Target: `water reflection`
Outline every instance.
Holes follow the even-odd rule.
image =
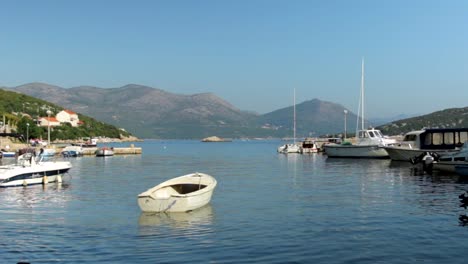
[[[69,184],[65,183],[58,183],[54,182],[54,183],[34,185],[23,187],[12,187],[0,189],[0,198],[3,207],[16,208],[26,208],[45,207],[52,204],[57,207],[63,207],[66,202],[70,199],[69,194],[65,190],[69,189]]]
[[[211,205],[209,204],[205,206],[196,210],[184,213],[141,213],[139,218],[138,223],[140,227],[168,227],[176,229],[191,229],[212,224],[214,216],[214,212]]]

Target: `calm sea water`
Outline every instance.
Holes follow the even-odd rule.
[[[35,186],[0,189],[0,263],[13,263],[24,261],[35,263],[174,263],[178,262],[203,263],[409,263],[466,263],[468,225],[464,226],[458,219],[467,210],[459,207],[458,196],[468,189],[467,182],[455,175],[427,175],[413,169],[409,164],[377,160],[329,159],[322,154],[299,155],[276,154],[276,149],[283,141],[238,141],[223,143],[204,143],[196,141],[150,141],[134,143],[143,148],[143,155],[119,156],[100,158],[92,157],[68,158],[74,166],[61,185],[53,183],[46,186]],[[167,214],[142,214],[137,204],[137,195],[162,181],[196,171],[210,174],[217,179],[218,185],[209,206],[189,213]]]

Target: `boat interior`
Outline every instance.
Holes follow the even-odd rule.
[[[182,194],[187,194],[204,188],[208,185],[198,184],[177,184],[175,185],[171,185],[171,186],[177,193]]]

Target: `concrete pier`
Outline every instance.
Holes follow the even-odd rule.
[[[132,146],[128,147],[113,147],[114,155],[123,155],[138,154],[142,154],[142,149],[141,147],[137,147]],[[95,155],[95,153],[98,148],[96,147],[92,147],[90,148],[83,148],[83,155]]]

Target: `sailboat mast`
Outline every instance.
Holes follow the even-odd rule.
[[[364,124],[365,117],[364,110],[364,92],[365,94],[364,87],[364,58],[362,58],[362,65],[361,82],[361,127],[363,131],[365,129]]]
[[[294,103],[294,120],[293,131],[293,135],[294,145],[296,142],[296,107],[295,109],[296,105],[296,101],[295,88],[294,89],[294,99],[293,97]]]

